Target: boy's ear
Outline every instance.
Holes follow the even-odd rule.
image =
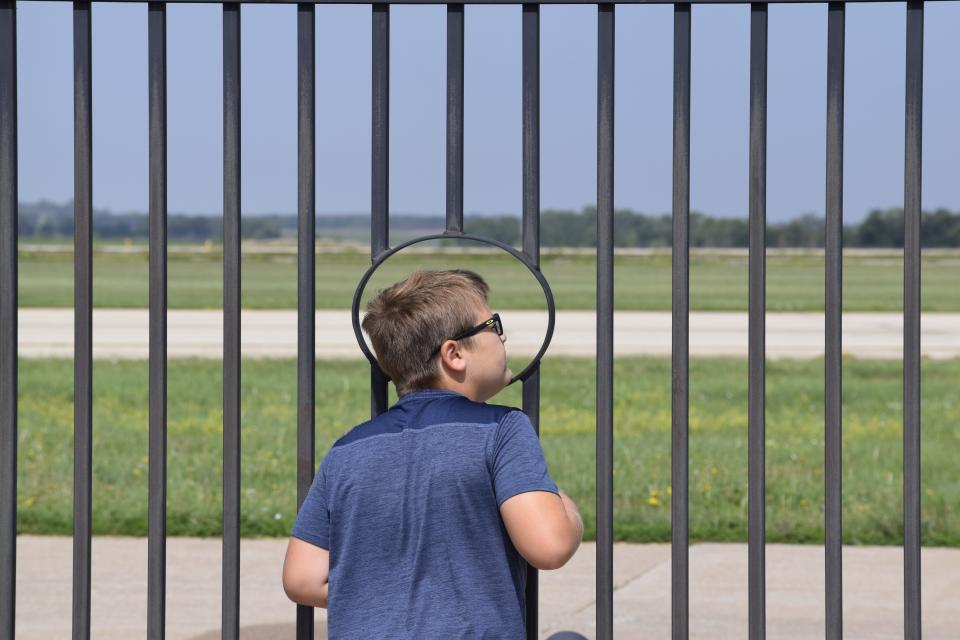
[[[463,351],[459,342],[452,340],[446,340],[441,346],[440,351],[440,355],[442,363],[445,367],[456,372],[461,372],[465,370],[466,366],[466,362]]]

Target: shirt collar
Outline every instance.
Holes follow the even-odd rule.
[[[398,400],[396,404],[404,404],[411,401],[428,399],[442,397],[458,396],[467,397],[462,394],[453,390],[443,389],[418,389],[407,393]]]

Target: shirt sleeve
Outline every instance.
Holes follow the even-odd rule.
[[[330,521],[330,515],[328,507],[326,475],[329,457],[328,453],[313,481],[306,497],[299,511],[291,532],[292,536],[324,549],[329,549]]]
[[[494,489],[498,506],[508,499],[518,494],[531,491],[547,491],[559,494],[558,488],[549,475],[547,465],[539,439],[527,415],[521,411],[511,411],[503,417],[495,430],[492,443],[491,462]]]

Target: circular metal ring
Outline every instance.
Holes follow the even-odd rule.
[[[354,333],[361,350],[372,365],[376,366],[388,380],[389,376],[380,368],[375,356],[369,349],[363,336],[359,315],[359,306],[365,287],[375,271],[389,258],[403,249],[415,244],[431,240],[446,239],[468,240],[496,247],[505,251],[521,262],[537,280],[541,286],[547,302],[548,320],[546,335],[538,352],[527,367],[513,377],[508,384],[512,384],[518,380],[525,380],[539,363],[546,351],[552,338],[555,322],[555,304],[551,288],[540,270],[531,262],[527,256],[513,247],[495,239],[461,233],[455,234],[444,233],[424,236],[407,241],[378,255],[359,282],[353,298],[351,310]]]

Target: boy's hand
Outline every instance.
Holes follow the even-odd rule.
[[[578,508],[576,504],[571,498],[558,488],[559,495],[568,514],[573,514],[579,524],[581,541],[584,530],[584,524],[581,516],[580,516]]]

